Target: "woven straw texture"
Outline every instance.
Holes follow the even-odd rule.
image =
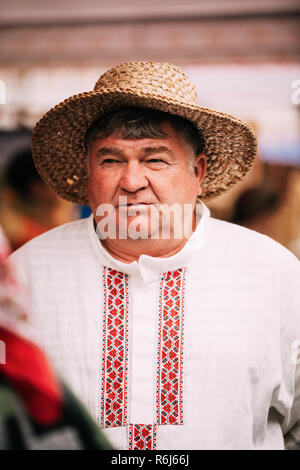
[[[168,63],[139,62],[122,64],[109,70],[100,77],[92,91],[70,97],[47,112],[37,124],[32,135],[32,149],[34,161],[41,176],[62,198],[88,206],[87,189],[88,178],[85,169],[87,151],[84,146],[84,138],[87,130],[93,121],[111,109],[125,105],[129,105],[156,109],[180,116],[189,120],[202,132],[205,142],[205,152],[207,159],[207,173],[203,181],[201,199],[208,200],[225,192],[245,176],[253,164],[256,152],[256,138],[250,127],[245,123],[229,115],[205,108],[199,107],[195,88],[186,75],[177,67]]]

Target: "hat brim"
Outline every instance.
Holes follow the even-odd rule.
[[[87,130],[95,119],[100,117],[111,109],[126,105],[156,109],[182,117],[191,121],[203,135],[205,143],[205,154],[207,158],[207,172],[202,184],[201,200],[207,200],[222,194],[233,186],[247,174],[254,162],[257,147],[256,138],[250,126],[232,116],[209,109],[151,94],[133,92],[126,89],[103,89],[99,92],[93,91],[79,94],[71,97],[56,106],[46,113],[37,124],[32,134],[32,152],[37,169],[41,176],[54,190],[58,195],[67,200],[85,205],[89,205],[87,193],[87,186],[88,178],[85,167],[87,152],[84,146],[84,138]]]

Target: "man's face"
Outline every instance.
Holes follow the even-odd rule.
[[[103,204],[110,204],[116,209],[117,225],[120,216],[126,214],[129,224],[137,215],[133,213],[137,211],[141,224],[145,223],[145,216],[149,217],[149,211],[163,204],[169,206],[175,203],[182,207],[186,204],[194,205],[197,197],[201,192],[201,183],[205,175],[206,167],[204,154],[193,157],[191,148],[180,134],[176,133],[170,124],[166,123],[160,127],[169,137],[160,139],[147,138],[136,140],[125,140],[117,136],[111,135],[106,138],[94,140],[90,150],[88,193],[89,202],[97,224],[102,217],[97,216],[97,208]],[[127,205],[120,204],[120,196],[127,196]]]

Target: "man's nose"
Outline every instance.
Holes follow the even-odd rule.
[[[141,163],[134,161],[130,161],[125,167],[122,172],[122,173],[119,185],[122,190],[129,192],[137,192],[138,190],[145,189],[149,184],[149,183],[145,175],[144,169]]]

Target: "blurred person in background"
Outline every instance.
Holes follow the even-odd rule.
[[[270,233],[270,219],[280,206],[280,198],[276,191],[267,186],[259,186],[247,190],[241,193],[236,202],[234,208],[234,212],[230,221],[230,222],[235,223],[267,235]]]
[[[12,249],[15,250],[33,238],[56,226],[77,219],[79,213],[77,207],[58,197],[55,193],[41,178],[36,170],[30,149],[25,148],[12,155],[2,173],[2,183],[0,189],[0,222],[4,231],[10,242]]]
[[[294,166],[281,163],[264,162],[258,157],[252,169],[246,177],[231,190],[207,203],[214,217],[233,222],[269,236],[290,250],[300,259],[300,169]]]
[[[66,385],[59,379],[42,351],[32,340],[34,334],[28,323],[29,309],[27,296],[22,288],[16,282],[13,271],[7,259],[10,250],[0,226],[0,450],[55,450],[88,449],[101,450],[112,449],[110,444],[90,417],[88,413]]]

